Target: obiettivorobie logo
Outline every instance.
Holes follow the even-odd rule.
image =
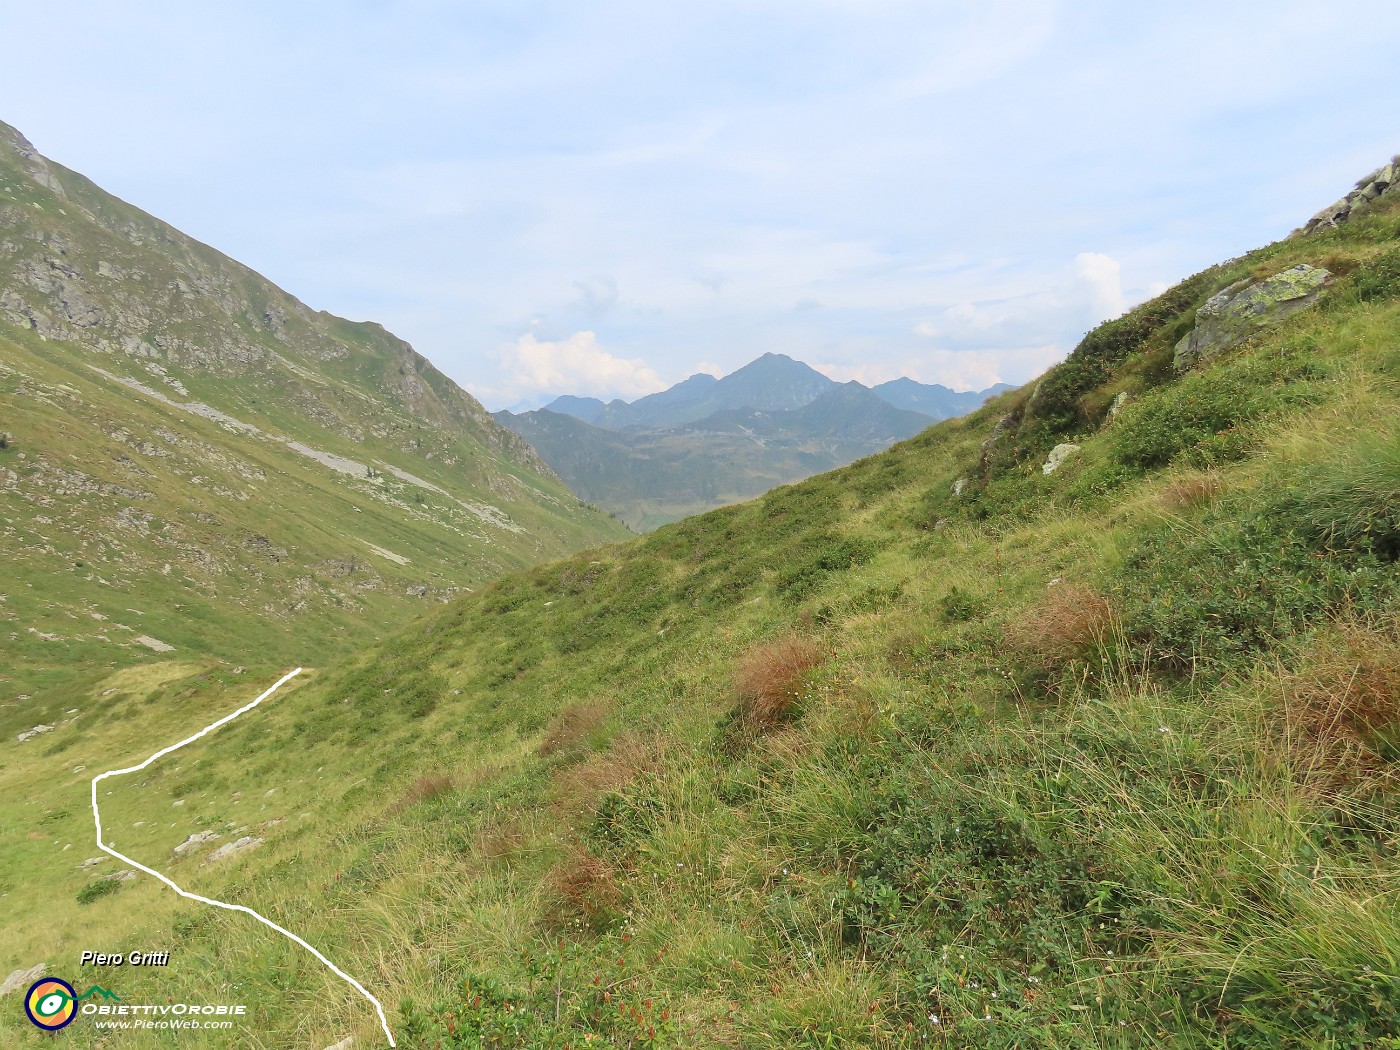
[[[32,984],[24,999],[26,1014],[32,1023],[43,1030],[54,1031],[65,1027],[73,1021],[77,1014],[77,1004],[83,1000],[95,996],[110,1000],[121,1000],[116,993],[95,985],[79,996],[71,984],[59,978],[44,978]]]

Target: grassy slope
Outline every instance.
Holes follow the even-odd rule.
[[[537,1045],[1127,1047],[1393,1047],[1400,991],[1394,763],[1400,710],[1398,595],[1400,214],[1391,206],[1324,237],[1283,242],[1203,275],[1092,335],[1033,400],[1028,388],[854,466],[607,548],[502,579],[147,772],[114,784],[103,808],[116,843],[203,893],[252,905],[303,933],[389,1003],[401,1046]],[[84,905],[74,899],[93,878],[72,868],[86,854],[86,774],[133,760],[247,698],[258,686],[207,672],[169,682],[116,680],[90,696],[89,717],[6,754],[2,792],[25,878],[8,884],[4,967],[47,962],[70,976],[83,947],[170,947],[171,968],[110,982],[126,998],[236,994],[252,1008],[246,1046],[326,1045],[351,1032],[375,1046],[374,1015],[320,965],[249,922],[186,905],[145,878]],[[1172,380],[1169,348],[1203,298],[1246,272],[1270,273],[1303,258],[1343,273],[1323,302],[1189,378]],[[265,846],[221,866],[169,854],[193,830],[266,837]],[[1083,451],[1050,477],[1038,469],[1047,448],[1072,436]],[[39,1045],[6,1011],[0,1029],[9,1044]],[[1103,410],[1120,389],[1135,396],[1110,424]],[[74,1045],[95,1045],[95,1032],[75,1024]],[[154,1034],[121,1045],[169,1045]]]
[[[384,328],[314,312],[260,276],[34,153],[9,127],[0,124],[0,430],[11,435],[0,455],[0,547],[7,563],[0,604],[0,730],[7,736],[60,717],[111,671],[151,658],[133,639],[146,634],[177,648],[171,659],[215,659],[250,666],[289,661],[322,662],[439,601],[517,568],[628,533],[617,523],[578,502],[518,438],[496,425],[474,400]],[[260,431],[256,434],[176,408],[112,378],[134,381],[178,404],[204,403]],[[372,477],[338,472],[287,447],[290,440],[373,467]]]

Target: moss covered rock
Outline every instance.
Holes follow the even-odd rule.
[[[1243,281],[1229,286],[1209,299],[1198,311],[1195,327],[1175,347],[1173,363],[1177,371],[1181,372],[1208,362],[1224,350],[1242,341],[1257,332],[1313,304],[1331,275],[1328,270],[1301,263],[1259,282]]]

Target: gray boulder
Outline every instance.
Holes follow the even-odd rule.
[[[1208,362],[1227,348],[1315,303],[1331,273],[1303,262],[1261,281],[1241,281],[1231,285],[1212,297],[1198,310],[1194,329],[1180,340],[1175,348],[1173,364],[1178,373]]]
[[[172,848],[176,855],[183,856],[198,849],[205,843],[220,836],[218,833],[210,830],[204,830],[192,834],[182,843]]]
[[[1045,476],[1053,473],[1068,460],[1080,451],[1080,445],[1072,443],[1062,443],[1055,446],[1050,452],[1046,462],[1042,465],[1042,471]]]
[[[47,963],[41,963],[31,969],[19,969],[10,973],[0,985],[0,997],[27,989],[33,982],[44,976],[47,971]]]
[[[250,836],[246,836],[234,842],[228,843],[213,851],[206,860],[209,862],[219,862],[260,846],[264,840]]]

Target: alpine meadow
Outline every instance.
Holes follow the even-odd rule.
[[[1292,236],[1206,270],[1095,329],[1041,378],[852,465],[632,537],[617,521],[571,495],[526,443],[384,329],[316,313],[254,274],[39,156],[14,130],[0,125],[0,513],[6,563],[0,803],[0,969],[75,977],[82,950],[168,952],[168,964],[97,972],[97,982],[128,1003],[241,1003],[254,1021],[233,1032],[104,1031],[84,1015],[62,1034],[73,1047],[366,1047],[384,1044],[371,1004],[304,949],[244,916],[203,906],[95,850],[89,784],[237,710],[297,664],[307,668],[260,707],[140,771],[98,785],[106,842],[196,894],[245,906],[303,937],[378,997],[403,1048],[577,1047],[1400,1048],[1400,427],[1400,164],[1392,162]],[[0,1044],[51,1046],[6,995]]]

